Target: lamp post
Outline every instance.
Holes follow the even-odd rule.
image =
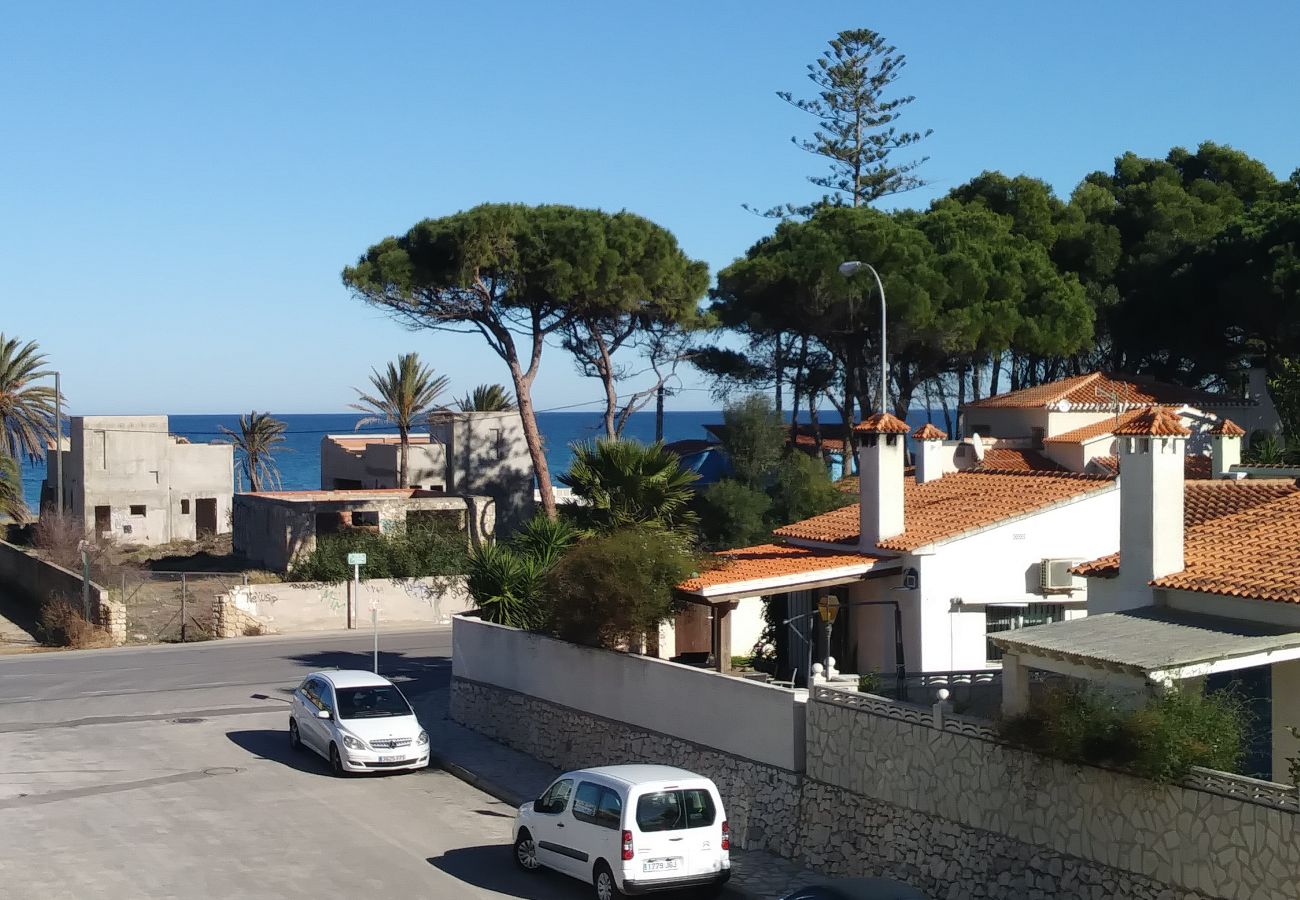
[[[878,273],[872,265],[858,261],[847,261],[839,265],[838,270],[840,274],[847,278],[851,277],[863,269],[869,270],[874,277],[880,293],[881,318],[880,373],[880,409],[882,413],[887,412],[888,395],[887,380],[886,323],[886,310],[885,293],[882,282]]]
[[[62,517],[64,509],[63,474],[62,441],[61,373],[55,370],[54,374],[55,384],[55,424],[56,428],[55,441],[55,456],[57,507],[58,517]]]

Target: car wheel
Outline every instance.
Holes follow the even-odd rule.
[[[536,845],[530,833],[525,829],[521,829],[514,845],[514,857],[516,865],[527,872],[535,872],[540,871],[541,865],[537,857]]]
[[[329,761],[331,774],[337,777],[345,777],[348,773],[343,767],[340,754],[336,744],[331,743]]]
[[[298,726],[295,719],[291,718],[289,726],[289,740],[291,749],[295,751],[301,751],[303,747]]]
[[[607,863],[602,860],[598,862],[595,868],[593,882],[597,900],[615,900],[624,896],[619,888]]]

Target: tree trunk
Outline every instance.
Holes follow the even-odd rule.
[[[408,428],[404,426],[399,427],[399,461],[398,484],[398,488],[407,488],[409,484],[408,457],[409,435]]]
[[[819,421],[817,397],[816,391],[809,391],[807,396],[808,404],[808,409],[815,450],[819,458],[822,456],[823,448],[823,439]]]
[[[792,449],[796,446],[799,427],[798,420],[803,388],[803,376],[806,365],[808,336],[804,334],[801,338],[799,355],[795,370],[792,388],[790,439]]]
[[[254,453],[246,453],[245,468],[248,476],[251,492],[255,493],[260,492],[261,488],[260,480],[257,474],[257,455]]]
[[[773,366],[775,394],[774,400],[776,413],[783,413],[783,387],[785,363],[784,345],[782,335],[778,333],[775,339],[775,347],[773,353]]]
[[[972,402],[980,400],[981,385],[980,370],[978,359],[973,359],[971,367],[971,398]]]
[[[597,371],[605,391],[605,401],[604,422],[607,439],[614,439],[618,437],[615,420],[618,399],[610,353],[603,334],[594,326],[588,325],[588,331],[599,352]]]
[[[842,410],[845,453],[845,473],[849,474],[853,451],[855,401],[858,392],[856,368],[852,361],[848,360],[845,367],[845,381],[844,402]]]
[[[957,370],[957,406],[959,411],[965,405],[966,399],[966,368],[964,364],[960,364]]]
[[[1001,363],[1002,353],[999,352],[991,355],[990,362],[991,371],[990,376],[990,396],[996,396],[1000,390]]]
[[[531,396],[531,378],[526,378],[516,355],[512,351],[507,361],[513,384],[525,439],[534,468],[543,513],[553,520],[556,516],[556,505],[554,492]]]

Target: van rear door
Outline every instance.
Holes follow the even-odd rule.
[[[668,880],[718,872],[728,855],[721,849],[723,810],[715,789],[707,782],[692,782],[680,785],[666,785],[642,789],[631,802],[628,817],[634,828],[634,861],[628,876],[640,881]]]

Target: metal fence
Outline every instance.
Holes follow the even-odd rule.
[[[141,570],[119,572],[107,585],[115,599],[120,599],[125,608],[127,639],[133,642],[183,642],[207,640],[215,636],[212,618],[214,601],[217,595],[227,593],[238,586],[247,584],[247,577],[241,574],[202,572],[164,572]]]

